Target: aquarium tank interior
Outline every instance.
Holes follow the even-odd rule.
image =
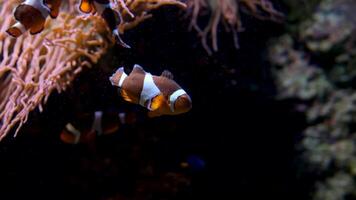
[[[248,200],[257,199],[292,200],[356,200],[356,0],[0,0],[0,199],[169,200],[226,199]]]

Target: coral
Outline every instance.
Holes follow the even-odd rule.
[[[144,20],[149,18],[153,16],[147,12],[156,9],[162,6],[171,5],[176,6],[182,8],[186,8],[186,4],[176,0],[126,0],[124,3],[123,0],[119,0],[123,3],[116,3],[115,4],[114,8],[121,13],[123,20],[119,25],[119,29],[120,33],[124,33],[124,30],[127,30],[132,28]],[[125,6],[119,6],[122,5],[125,4]]]
[[[84,20],[82,17],[73,15],[74,10],[67,5],[67,12],[62,12],[57,20],[51,20],[46,23],[46,30],[41,33],[34,36],[28,35],[24,35],[17,39],[7,36],[4,31],[12,21],[11,13],[16,1],[7,1],[1,3],[2,11],[1,9],[2,16],[11,16],[0,19],[2,25],[1,30],[0,50],[1,60],[0,66],[1,90],[0,106],[1,110],[0,117],[1,121],[0,136],[1,140],[17,124],[16,134],[27,120],[28,114],[38,106],[41,111],[49,96],[55,89],[59,92],[64,91],[78,73],[80,73],[84,68],[89,67],[99,59],[105,52],[111,43],[106,38],[108,32],[100,18],[93,16]],[[70,5],[74,6],[73,1]]]
[[[340,200],[345,199],[345,195],[344,194],[352,192],[355,185],[354,181],[351,177],[344,173],[341,172],[326,180],[327,184],[319,184],[315,198],[315,199],[326,200]]]
[[[190,15],[192,19],[190,25],[190,29],[195,29],[198,33],[201,39],[201,42],[206,51],[211,55],[212,53],[211,46],[214,52],[218,51],[218,27],[221,22],[225,25],[226,30],[232,32],[235,47],[239,48],[237,33],[243,31],[243,28],[240,15],[241,10],[259,19],[266,20],[270,20],[278,22],[282,21],[284,15],[280,11],[275,10],[271,2],[267,0],[189,0],[187,3],[188,11],[188,15]],[[203,29],[199,25],[198,18],[205,13],[211,11],[211,15],[208,23]],[[208,44],[208,40],[209,36],[211,39],[211,44]]]
[[[7,16],[0,18],[1,29],[0,34],[0,108],[0,140],[4,138],[14,127],[16,127],[15,136],[27,119],[29,113],[37,107],[42,111],[43,107],[52,92],[56,91],[60,92],[65,90],[82,70],[89,68],[98,61],[103,54],[113,45],[113,38],[102,18],[95,15],[83,16],[79,14],[76,8],[78,2],[74,0],[67,1],[62,3],[60,15],[54,20],[47,19],[44,31],[33,36],[27,33],[16,39],[11,37],[5,33],[6,29],[15,22],[12,15],[13,8],[21,2],[17,0],[12,0],[4,1],[0,0],[0,10],[1,16]],[[133,27],[146,18],[150,17],[149,11],[157,8],[163,5],[176,5],[184,7],[184,4],[173,0],[143,0],[129,1],[116,1],[116,7],[121,13],[123,20],[120,25],[120,32]]]
[[[291,98],[298,99],[303,105],[301,111],[306,113],[307,128],[303,131],[303,138],[300,145],[303,151],[301,155],[305,162],[309,164],[308,170],[315,170],[319,173],[315,180],[315,188],[314,199],[343,199],[347,196],[355,198],[354,192],[356,187],[354,183],[356,164],[355,128],[356,122],[356,91],[354,87],[356,68],[355,62],[356,56],[355,52],[356,48],[354,37],[356,25],[354,9],[356,5],[355,1],[343,0],[333,1],[323,0],[319,5],[315,13],[308,19],[299,24],[298,32],[283,36],[274,42],[269,52],[271,63],[275,66],[273,70],[279,94],[282,99]]]
[[[310,50],[315,51],[329,51],[334,45],[339,44],[345,40],[351,35],[354,30],[354,17],[351,13],[355,5],[345,6],[346,0],[344,3],[340,3],[344,1],[337,1],[330,6],[330,2],[324,1],[319,5],[319,11],[315,13],[312,21],[307,21],[301,25],[300,30],[301,39],[306,42],[306,44]]]
[[[289,35],[285,35],[279,39],[278,43],[270,48],[270,58],[275,66],[280,66],[275,68],[274,67],[274,72],[276,80],[276,84],[278,88],[279,92],[279,98],[289,98],[296,97],[301,99],[306,100],[317,97],[322,97],[326,95],[326,93],[332,89],[332,84],[329,83],[326,76],[324,75],[323,70],[316,66],[309,63],[308,57],[305,52],[297,50],[293,48],[293,39]],[[287,66],[289,67],[282,67]]]
[[[286,23],[289,25],[285,27],[287,28],[289,32],[293,32],[297,31],[294,29],[299,29],[299,22],[304,21],[308,19],[312,16],[315,11],[315,10],[319,4],[322,0],[305,0],[295,1],[285,0],[281,0],[281,2],[287,10],[284,12],[288,13],[286,16]]]

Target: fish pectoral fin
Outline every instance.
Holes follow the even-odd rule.
[[[126,101],[131,102],[135,102],[133,100],[129,95],[124,89],[121,89],[121,97]]]
[[[30,28],[30,32],[32,35],[37,34],[43,31],[44,30],[44,26],[45,20],[42,20]]]
[[[163,94],[160,94],[158,95],[153,98],[148,106],[148,109],[152,111],[154,111],[158,109],[165,103],[166,99]]]
[[[81,0],[79,7],[79,10],[84,13],[87,14],[91,13],[93,10],[93,8],[90,2],[88,1],[90,0]]]
[[[174,77],[172,73],[168,70],[164,70],[161,75],[161,76],[166,78],[174,80],[173,79]]]

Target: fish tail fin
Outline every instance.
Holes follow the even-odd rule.
[[[123,67],[118,68],[114,73],[113,73],[111,77],[109,77],[109,79],[112,85],[116,86],[121,87],[124,80],[127,76],[127,74],[125,72]]]
[[[121,72],[126,73],[124,71],[124,67],[119,67],[116,72]]]
[[[24,25],[19,22],[17,22],[17,23],[13,25],[13,26],[6,30],[7,33],[13,37],[17,38],[17,37],[21,36],[25,31],[26,33],[26,29]]]
[[[63,131],[62,131],[60,135],[60,139],[65,143],[70,144],[78,144],[80,140],[81,132],[74,127],[71,123],[68,123],[65,127]]]

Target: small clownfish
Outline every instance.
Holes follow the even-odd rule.
[[[150,117],[155,117],[163,115],[175,115],[188,112],[191,108],[192,104],[190,96],[173,80],[173,74],[165,69],[159,77],[146,72],[142,67],[136,64],[129,75],[125,74],[123,67],[119,68],[110,78],[111,84],[120,88],[121,95],[124,100],[133,103],[141,105],[149,110],[148,115]]]
[[[59,14],[59,10],[62,0],[27,0],[18,6],[17,6],[14,12],[14,16],[17,22],[6,31],[10,35],[14,37],[18,37],[28,30],[31,34],[35,34],[39,33],[43,30],[46,19],[48,15],[52,18],[56,18]]]
[[[121,39],[117,26],[121,23],[122,19],[121,14],[113,9],[112,8],[110,2],[110,0],[81,0],[79,6],[79,10],[84,13],[87,14],[93,14],[98,13],[105,21],[115,37],[117,42],[122,46],[126,48],[132,48],[128,45]]]
[[[88,143],[92,142],[97,136],[108,135],[113,134],[119,130],[120,126],[126,123],[125,118],[125,113],[115,114],[117,113],[106,113],[102,111],[97,111],[93,114],[83,114],[76,119],[73,123],[67,123],[64,128],[60,134],[60,138],[62,142],[69,144]]]

